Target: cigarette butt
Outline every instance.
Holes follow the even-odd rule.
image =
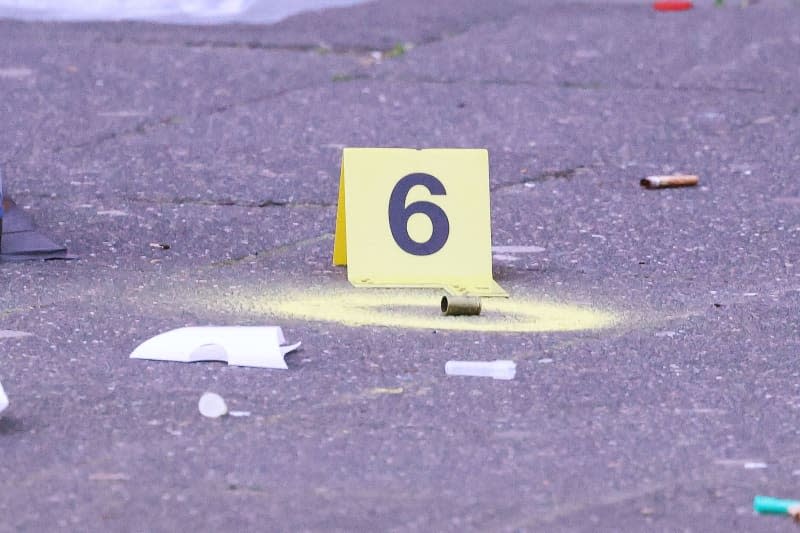
[[[796,522],[800,523],[800,504],[795,504],[788,507],[787,512],[794,520]]]
[[[444,315],[452,316],[467,315],[479,315],[481,311],[481,301],[479,297],[461,296],[444,295],[441,300],[441,310]]]
[[[650,176],[645,178],[640,181],[641,186],[651,189],[675,187],[696,186],[699,182],[699,177],[696,175],[674,174],[676,175],[662,176]]]
[[[763,514],[788,514],[796,518],[800,512],[800,501],[795,500],[783,499],[757,495],[754,498],[753,507],[756,512]]]

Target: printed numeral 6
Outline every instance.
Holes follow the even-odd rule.
[[[437,205],[428,201],[417,201],[405,206],[408,193],[415,186],[419,185],[425,187],[431,195],[446,195],[446,190],[441,181],[428,173],[414,173],[405,176],[396,184],[390,196],[388,212],[390,229],[395,241],[401,249],[410,254],[418,256],[426,256],[436,253],[444,246],[448,239],[450,230],[449,221],[444,211]],[[425,215],[430,219],[432,226],[432,233],[428,240],[419,242],[412,239],[408,231],[408,222],[412,215],[417,213]]]

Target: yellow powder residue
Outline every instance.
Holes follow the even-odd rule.
[[[259,313],[267,313],[299,320],[332,322],[350,326],[381,326],[402,328],[489,332],[562,332],[604,329],[615,325],[620,321],[614,313],[584,306],[544,301],[528,297],[513,296],[509,299],[487,298],[482,299],[482,313],[478,316],[442,316],[439,307],[440,293],[435,291],[400,289],[317,289],[303,291],[293,290],[278,296],[266,295],[249,302],[236,302]]]

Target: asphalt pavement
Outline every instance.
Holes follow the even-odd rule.
[[[700,3],[691,11],[659,14],[644,2],[381,1],[297,15],[272,25],[169,26],[146,23],[71,23],[0,21],[0,156],[7,193],[33,216],[43,232],[79,258],[72,261],[0,263],[0,379],[11,404],[0,416],[0,531],[791,531],[789,517],[758,516],[751,509],[755,494],[800,499],[800,433],[794,417],[800,412],[800,247],[800,6],[792,1]],[[414,292],[431,307],[396,303],[405,292],[350,288],[344,268],[330,266],[342,147],[485,148],[489,149],[493,245],[531,248],[495,254],[494,277],[518,301],[542,310],[529,331],[507,331],[524,318],[490,311],[479,317],[438,317],[438,291]],[[128,356],[143,340],[175,327],[209,325],[282,325],[288,341],[303,341],[284,370],[133,360]],[[449,359],[517,361],[515,380],[445,376]],[[699,175],[698,187],[645,191],[641,177],[677,172]],[[208,390],[250,416],[209,419],[200,415],[196,402]],[[363,314],[353,296],[374,295],[379,305]],[[577,320],[582,312],[614,317],[612,322]]]

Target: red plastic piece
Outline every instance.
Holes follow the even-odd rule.
[[[658,11],[682,11],[691,9],[693,6],[693,2],[691,1],[663,0],[665,1],[657,1],[653,3],[653,8]]]

